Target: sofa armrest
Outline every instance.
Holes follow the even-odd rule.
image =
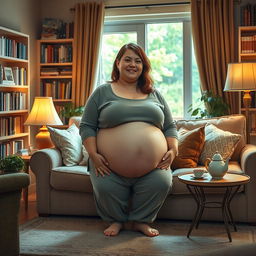
[[[33,154],[30,160],[30,165],[31,169],[35,175],[36,177],[36,181],[37,203],[37,209],[39,214],[48,214],[50,210],[50,193],[51,189],[50,184],[50,174],[52,169],[63,165],[61,153],[58,149],[54,148],[50,148],[46,149],[43,149],[38,151]]]
[[[256,146],[254,145],[248,144],[242,149],[241,154],[241,167],[245,174],[249,175],[250,177],[250,182],[245,186],[245,190],[247,195],[248,213],[248,220],[251,222],[256,222],[256,217],[255,213],[256,209],[255,200],[256,190],[256,186],[255,182],[256,178]]]
[[[21,173],[17,172],[19,173],[15,173],[5,174],[0,176],[0,194],[4,193],[8,193],[14,191],[21,191],[23,187],[24,188],[28,186],[30,182],[30,178],[28,174],[24,173]]]

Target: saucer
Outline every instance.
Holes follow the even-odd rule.
[[[193,175],[190,176],[194,179],[197,180],[205,179],[204,175],[200,176],[202,177],[197,177]]]

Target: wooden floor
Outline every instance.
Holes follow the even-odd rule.
[[[28,221],[37,217],[38,217],[37,211],[36,208],[36,195],[34,192],[33,194],[29,194],[28,199],[28,208],[27,212],[25,209],[25,205],[23,199],[21,199],[19,215],[19,223],[22,224],[23,224]]]

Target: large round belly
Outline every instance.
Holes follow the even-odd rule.
[[[167,151],[167,142],[161,130],[156,127],[146,123],[140,122],[131,122],[112,128],[104,129],[100,129],[97,136],[97,146],[98,152],[106,158],[109,164],[110,169],[114,172],[125,177],[139,177],[155,169]]]

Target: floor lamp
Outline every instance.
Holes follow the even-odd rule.
[[[252,99],[250,93],[250,91],[256,91],[256,63],[231,63],[229,64],[228,65],[228,69],[226,81],[224,91],[240,91],[244,92],[243,100],[243,104],[246,110],[245,112],[246,114],[246,125],[247,137],[247,141],[249,144],[249,139],[250,133],[249,126],[250,120],[249,109],[251,106]]]
[[[63,124],[58,115],[55,109],[52,99],[52,97],[35,97],[33,105],[28,117],[24,125],[42,126],[39,132],[36,136],[36,145],[37,149],[48,148],[53,147],[53,144],[50,138],[50,135],[46,125],[61,125]]]

